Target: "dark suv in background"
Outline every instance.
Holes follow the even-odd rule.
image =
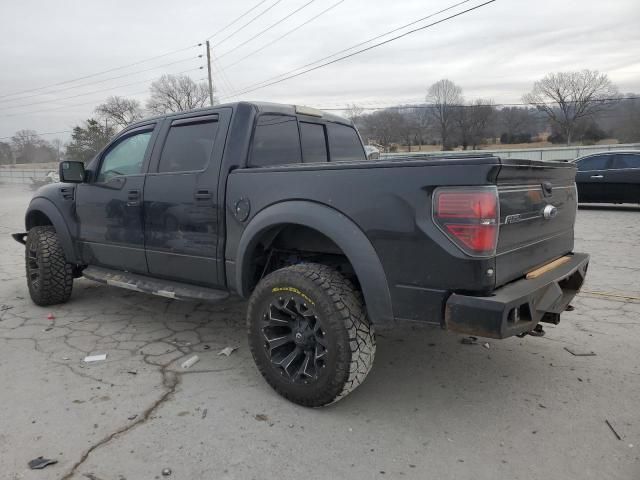
[[[583,157],[576,160],[577,169],[576,182],[578,190],[578,198],[580,203],[640,203],[640,151],[619,151],[599,153]]]

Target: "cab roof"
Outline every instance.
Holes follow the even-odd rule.
[[[318,115],[314,114],[310,115],[316,117],[335,122],[352,125],[352,122],[342,117],[319,110],[292,104],[284,104],[268,102],[250,101],[243,101],[239,102],[232,102],[180,112],[174,112],[147,118],[131,124],[127,126],[127,129],[134,128],[139,125],[143,125],[155,120],[159,120],[176,116],[187,114],[199,113],[206,114],[222,107],[230,107],[235,109],[240,106],[249,106],[254,108],[260,113],[268,113],[294,115],[308,115],[311,111],[318,112]]]

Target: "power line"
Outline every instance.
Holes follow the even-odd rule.
[[[121,66],[112,68],[99,72],[68,80],[55,83],[40,87],[15,92],[8,94],[0,95],[0,99],[5,97],[19,95],[23,93],[28,93],[66,84],[73,83],[77,81],[97,76],[114,71],[120,70],[137,65],[168,56],[185,51],[189,49],[197,47],[201,45],[199,44],[189,46],[159,55]]]
[[[283,0],[276,0],[275,2],[257,15],[227,36],[225,37],[214,45],[212,46],[216,47],[220,45],[233,36],[244,29],[273,8]]]
[[[91,74],[63,81],[38,87],[23,90],[6,94],[0,95],[0,99],[42,90],[52,87],[74,83],[78,81],[98,76],[115,71],[120,70],[141,64],[188,50],[192,48],[200,47],[203,44],[199,43],[178,49],[162,54],[154,56],[135,62],[115,67]],[[230,23],[207,38],[210,39],[217,35],[238,21],[246,15],[267,1],[268,0],[263,0],[239,16]]]
[[[473,11],[495,2],[497,0],[489,0],[485,2],[421,27],[419,27],[399,35],[351,53],[330,61],[302,71],[298,73],[289,75],[278,80],[272,81],[266,80],[264,86],[261,81],[255,87],[251,86],[240,92],[231,96],[237,96],[252,92],[305,74],[365,52],[397,40],[412,34],[426,29]],[[292,71],[293,72],[299,70],[299,68]]]
[[[270,81],[306,68],[343,53],[354,49],[378,39],[404,29],[410,26],[421,22],[455,8],[463,4],[467,3],[472,0],[464,0],[430,14],[426,16],[386,32],[370,38],[362,42],[353,45],[347,48],[343,49],[304,65],[283,74],[277,75],[266,80],[249,86],[249,88]],[[228,68],[235,64],[231,64]]]
[[[222,67],[221,71],[225,71],[238,64],[250,57],[258,53],[280,40],[293,33],[314,20],[336,7],[340,4],[346,0],[339,0],[339,1],[312,17],[306,21],[277,38],[267,43],[258,49],[253,51],[236,61],[226,66]]]
[[[64,131],[50,132],[38,133],[36,132],[38,136],[52,135],[68,133],[72,133],[74,131],[72,130],[68,130]],[[13,137],[15,135],[11,135],[11,136],[0,137],[0,140],[9,139]]]
[[[160,68],[190,61],[197,59],[202,58],[202,54],[195,56],[159,65],[149,68],[101,80],[63,88],[16,98],[1,100],[0,98],[0,102],[4,102],[17,100],[21,100],[60,92],[102,83],[109,81],[150,71]],[[21,105],[7,105],[2,108],[10,108]]]
[[[1,117],[12,117],[17,116],[35,114],[55,110],[90,104],[94,104],[95,101],[80,104],[64,105],[56,107],[46,109],[42,110],[38,110],[26,112],[18,112],[0,116]],[[112,88],[120,88],[128,86],[144,83],[154,82],[157,78],[137,82],[133,82],[128,84],[122,85],[116,87],[112,87],[108,89],[99,90],[83,94],[64,98],[67,99],[97,93],[108,90]],[[194,71],[201,70],[205,67],[201,66],[196,68],[182,71],[175,73],[178,75]],[[138,94],[138,92],[135,93],[130,95]],[[139,92],[142,93],[147,93],[145,92]]]
[[[250,42],[257,38],[286,20],[305,8],[311,4],[315,2],[315,0],[311,0],[306,3],[285,16],[261,31],[251,37],[245,41],[237,45],[231,49],[218,56],[218,59],[222,58],[227,55],[235,51]]]
[[[232,21],[224,27],[220,29],[210,36],[205,39],[209,40],[226,30],[252,11],[254,10],[267,1],[268,0],[262,0],[248,10],[243,13],[237,17]]]
[[[549,102],[525,103],[489,103],[477,105],[469,105],[465,104],[457,105],[449,105],[453,108],[471,108],[479,106],[504,107],[521,107],[525,106],[530,107],[534,107],[537,105],[555,105],[560,102]],[[437,108],[439,106],[428,104],[409,104],[407,105],[379,106],[365,107],[358,107],[366,111],[384,110],[432,109]],[[591,100],[593,102],[610,102],[628,100],[636,100],[640,99],[640,96],[632,96],[628,97],[616,97]],[[341,108],[335,107],[331,107],[327,108],[323,107],[315,107],[321,110],[330,111],[343,111],[348,109],[348,107]],[[564,103],[580,103],[580,101],[567,101]]]

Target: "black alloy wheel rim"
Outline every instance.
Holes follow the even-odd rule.
[[[37,289],[39,285],[40,277],[40,267],[37,250],[33,245],[28,248],[27,263],[27,269],[29,281],[33,288]]]
[[[264,313],[261,331],[264,339],[264,350],[273,367],[282,377],[295,384],[310,384],[317,381],[322,371],[326,366],[328,347],[324,330],[313,307],[298,298],[292,297],[285,298],[281,297],[272,300]]]

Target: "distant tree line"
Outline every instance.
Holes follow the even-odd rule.
[[[519,144],[545,140],[555,144],[592,144],[609,137],[625,143],[640,141],[640,101],[631,93],[621,95],[607,76],[596,71],[585,70],[577,72],[551,73],[535,83],[531,91],[523,97],[522,105],[495,105],[491,99],[465,100],[461,87],[447,79],[440,80],[428,88],[424,103],[413,105],[400,105],[367,113],[365,109],[355,104],[348,105],[345,110],[348,117],[357,124],[365,141],[382,146],[385,150],[393,150],[401,146],[419,149],[424,145],[438,145],[442,150],[475,148],[488,144]]]
[[[544,140],[557,144],[592,144],[609,137],[625,143],[640,141],[640,101],[631,93],[621,95],[606,74],[588,70],[584,71],[551,73],[534,83],[530,92],[523,96],[521,105],[496,105],[492,99],[465,99],[462,88],[449,79],[443,79],[428,87],[423,104],[399,105],[370,112],[357,104],[346,105],[345,113],[358,127],[366,142],[376,144],[389,152],[399,148],[420,149],[425,145],[435,145],[443,150],[476,148],[489,144],[521,144]],[[45,141],[33,130],[17,131],[9,142],[0,142],[0,164],[57,162],[62,158],[84,161],[92,159],[118,131],[148,115],[159,115],[202,107],[208,104],[208,91],[206,82],[197,83],[186,75],[165,75],[151,84],[149,98],[144,106],[136,99],[112,96],[94,109],[95,116],[74,127],[70,140],[64,147],[61,140]]]

